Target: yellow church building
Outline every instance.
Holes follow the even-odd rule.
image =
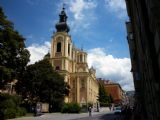
[[[68,83],[70,87],[70,91],[69,96],[65,98],[65,102],[67,103],[74,102],[81,104],[93,103],[94,106],[98,103],[97,98],[98,100],[98,82],[97,82],[95,73],[96,73],[95,69],[93,67],[89,69],[87,62],[87,53],[77,48],[73,45],[71,37],[68,33],[69,31],[69,27],[67,24],[67,16],[65,12],[65,11],[64,7],[59,15],[59,22],[55,25],[57,32],[53,35],[51,43],[51,53],[50,57],[51,63],[54,69],[64,76],[65,82],[67,82]]]

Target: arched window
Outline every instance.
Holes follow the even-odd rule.
[[[61,52],[61,42],[58,42],[57,45],[57,52]]]

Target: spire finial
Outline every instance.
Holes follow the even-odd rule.
[[[83,44],[81,44],[81,51],[83,51]]]
[[[67,4],[63,3],[63,8],[61,9],[65,10],[65,5]]]

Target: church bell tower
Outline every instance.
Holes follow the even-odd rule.
[[[51,43],[51,63],[54,69],[55,70],[59,72],[60,74],[64,75],[65,81],[68,82],[69,82],[69,78],[68,73],[70,73],[72,69],[71,56],[72,58],[72,43],[71,38],[68,34],[69,30],[69,27],[67,23],[67,16],[65,10],[65,8],[63,7],[59,15],[59,20],[57,24],[55,25],[56,31],[57,32],[53,35]]]

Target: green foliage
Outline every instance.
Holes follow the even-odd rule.
[[[28,50],[26,49],[25,48],[24,40],[25,40],[15,29],[14,31],[13,23],[8,20],[7,19],[1,7],[0,8],[0,74],[0,89],[1,89],[9,82],[11,82],[8,80],[18,79],[21,74],[22,72],[23,74],[24,69],[27,64],[29,60],[30,55]]]
[[[41,102],[46,102],[50,104],[50,111],[53,111],[52,107],[53,108],[57,110],[60,110],[64,100],[64,98],[69,92],[69,88],[68,84],[64,82],[64,77],[60,75],[55,71],[54,72],[53,68],[48,60],[49,59],[45,59],[28,66],[27,66],[25,71],[23,75],[19,80],[16,87],[17,93],[20,93],[18,94],[22,95],[23,99],[28,100],[24,102],[26,102],[29,104],[33,104],[40,101]]]
[[[27,112],[25,108],[21,107],[17,107],[16,112],[16,116],[22,116],[26,115]]]
[[[78,103],[75,103],[71,104],[70,114],[71,113],[79,113],[81,109],[80,105]]]
[[[88,106],[91,106],[92,108],[93,104],[92,102],[88,102]]]
[[[100,103],[100,106],[105,106],[103,107],[109,106],[110,102],[110,98],[107,93],[105,89],[104,84],[103,82],[99,81],[99,98],[98,99]]]
[[[69,111],[69,103],[65,103],[62,108],[61,112],[64,113],[68,113]]]
[[[43,59],[48,59],[49,61],[50,57],[50,53],[47,53],[44,57]]]
[[[113,103],[113,98],[110,94],[109,96],[109,102],[112,103]]]
[[[82,104],[81,108],[81,112],[88,112],[88,105],[86,104]]]
[[[9,119],[14,118],[19,116],[23,116],[26,115],[26,111],[25,108],[16,107],[18,108],[14,109],[16,108],[8,108],[4,109],[3,115],[4,113],[4,119]]]
[[[16,117],[16,113],[17,113],[16,109],[12,108],[6,108],[4,111],[4,119],[8,119],[15,118]]]
[[[12,100],[14,99],[7,99],[3,101],[2,101],[1,105],[2,105],[4,109],[9,108],[16,108],[16,103]]]
[[[79,113],[81,109],[80,105],[77,103],[65,103],[62,108],[61,112],[64,113]]]
[[[108,102],[100,102],[100,106],[107,107],[110,105]]]
[[[26,110],[23,108],[19,107],[21,103],[21,97],[17,95],[1,94],[0,95],[0,100],[1,98],[0,107],[0,118],[4,119],[15,118],[17,116],[22,116],[26,114]]]

